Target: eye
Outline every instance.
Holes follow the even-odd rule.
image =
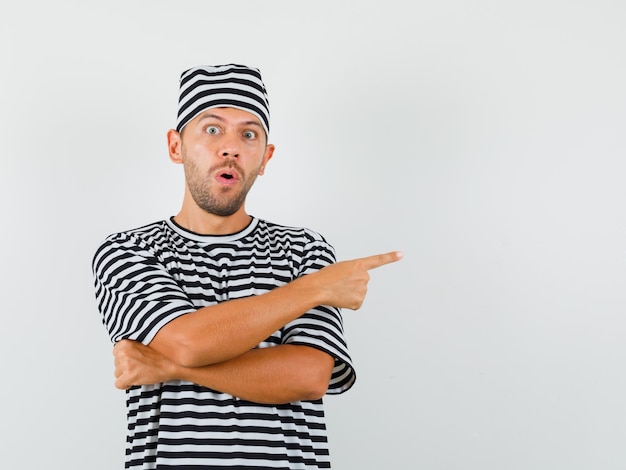
[[[218,127],[214,126],[208,126],[205,131],[206,133],[211,135],[215,135],[219,133],[219,131]]]
[[[257,133],[251,130],[248,130],[244,132],[243,135],[245,139],[253,139],[257,137]]]

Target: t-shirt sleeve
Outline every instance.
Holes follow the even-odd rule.
[[[149,344],[160,329],[174,319],[182,315],[196,310],[180,287],[153,253],[138,240],[131,236],[119,234],[108,237],[96,251],[92,263],[97,305],[104,325],[113,343],[123,339],[130,339]]]
[[[342,315],[339,309],[331,306],[318,306],[286,325],[283,329],[283,343],[289,344],[310,346],[323,351],[335,358],[335,364],[327,392],[329,394],[340,394],[351,388],[355,382],[356,375],[344,335]],[[316,235],[303,252],[300,276],[317,271],[325,266],[335,262],[334,250],[320,235]]]

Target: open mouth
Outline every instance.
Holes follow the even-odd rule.
[[[234,184],[240,179],[238,174],[235,170],[229,169],[223,169],[216,171],[215,176],[216,180],[223,184]]]

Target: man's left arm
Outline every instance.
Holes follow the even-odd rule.
[[[120,389],[125,389],[135,385],[144,385],[174,380],[183,380],[191,382],[253,402],[267,404],[279,404],[302,400],[315,400],[321,398],[327,391],[335,361],[330,354],[309,346],[285,344],[272,347],[252,349],[238,357],[219,363],[207,366],[190,368],[178,365],[148,346],[129,340],[122,340],[114,346],[116,387]]]

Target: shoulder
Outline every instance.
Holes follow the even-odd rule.
[[[287,238],[294,240],[299,240],[305,243],[315,243],[328,244],[327,240],[321,233],[306,227],[284,225],[261,219],[259,220],[257,229],[261,232],[265,232],[273,236]]]
[[[167,223],[162,219],[161,221],[155,222],[134,228],[126,230],[111,233],[100,242],[95,251],[94,257],[94,261],[107,253],[114,251],[123,251],[150,250],[154,249],[163,243],[167,236]]]
[[[130,229],[112,233],[105,237],[103,243],[118,242],[122,242],[126,240],[150,240],[157,239],[163,236],[167,229],[166,221],[163,220]]]
[[[273,223],[260,219],[257,228],[257,236],[261,238],[266,237],[273,245],[287,248],[293,257],[295,264],[303,269],[308,265],[312,264],[318,267],[335,262],[336,258],[335,249],[326,239],[322,234],[315,230],[305,227],[291,226]]]

